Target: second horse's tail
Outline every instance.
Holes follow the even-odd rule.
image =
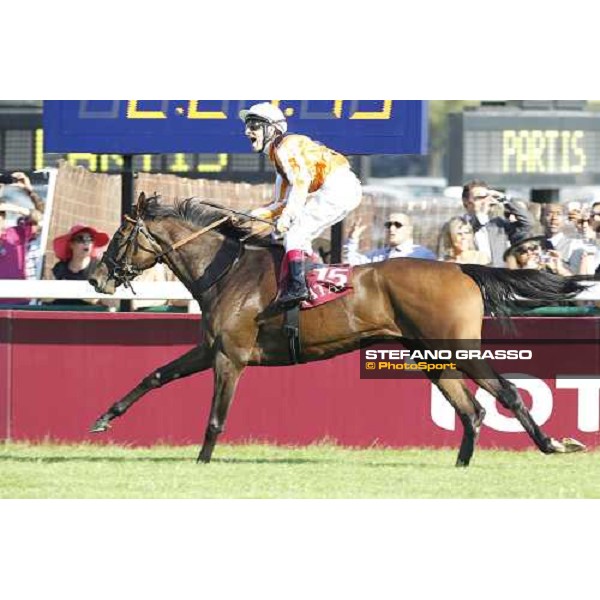
[[[512,313],[519,310],[516,300],[521,299],[553,303],[570,299],[586,289],[585,285],[579,282],[576,277],[565,277],[547,272],[530,269],[518,270],[511,270],[504,268],[495,268],[472,264],[460,264],[461,270],[475,281],[481,290],[486,311],[490,315],[498,317],[510,317]]]

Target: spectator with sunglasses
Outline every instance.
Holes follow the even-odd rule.
[[[51,270],[56,280],[78,280],[87,281],[89,276],[95,267],[102,250],[109,243],[109,236],[105,233],[88,226],[79,224],[72,227],[68,233],[54,239],[53,246],[55,254],[59,260]],[[55,304],[68,305],[88,305],[96,302],[77,299],[57,300]]]
[[[432,251],[423,246],[413,244],[413,229],[409,216],[400,212],[395,212],[390,214],[384,225],[385,229],[385,247],[373,250],[363,254],[359,252],[360,237],[366,228],[360,221],[356,221],[350,232],[349,237],[343,249],[343,260],[349,264],[356,265],[382,261],[387,259],[405,257],[435,260],[436,256]]]
[[[545,271],[565,276],[571,275],[571,273],[564,265],[559,252],[546,246],[546,240],[544,236],[535,236],[525,238],[512,245],[505,253],[506,266],[511,269],[532,269]]]
[[[507,248],[518,239],[531,234],[533,226],[533,219],[525,207],[515,200],[504,197],[500,192],[490,189],[487,183],[481,180],[472,180],[463,187],[462,197],[463,205],[466,211],[464,217],[472,226],[474,233],[475,249],[491,257],[491,265],[497,267],[505,266],[503,256]],[[503,216],[492,217],[490,213],[492,208],[503,204],[504,210]]]

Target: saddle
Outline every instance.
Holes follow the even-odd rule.
[[[352,286],[351,282],[352,272],[352,266],[345,264],[339,264],[337,265],[312,265],[307,267],[306,279],[310,294],[309,300],[303,301],[300,306],[301,310],[313,308],[344,296],[352,292]]]
[[[351,281],[352,275],[352,266],[348,264],[336,264],[330,265],[322,263],[318,255],[314,254],[306,258],[306,282],[309,289],[310,295],[309,299],[300,303],[300,309],[303,310],[313,308],[339,298],[352,292],[352,287]],[[287,264],[284,263],[280,277],[283,280],[287,279]]]
[[[286,310],[283,329],[287,336],[290,355],[293,364],[306,362],[302,359],[299,331],[299,310],[308,310],[344,296],[352,292],[351,278],[352,274],[352,266],[347,264],[327,265],[318,262],[318,258],[313,255],[306,265],[306,278],[310,296],[308,300],[302,302],[298,305]],[[281,274],[285,277],[286,273]]]

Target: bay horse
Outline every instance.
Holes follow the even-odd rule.
[[[284,251],[281,245],[249,236],[248,223],[233,216],[230,210],[192,198],[167,205],[157,195],[150,197],[140,194],[132,217],[127,215],[88,281],[99,293],[113,293],[118,285],[129,285],[134,276],[162,261],[172,270],[199,303],[202,313],[203,342],[182,356],[150,373],[133,389],[98,418],[91,428],[92,433],[106,431],[111,420],[122,415],[149,391],[177,379],[213,368],[214,388],[211,409],[198,462],[209,463],[218,437],[222,433],[241,373],[248,366],[279,366],[292,364],[287,337],[283,330],[284,313],[270,310],[278,288],[278,279]],[[399,258],[357,267],[353,271],[353,292],[331,302],[300,312],[299,323],[303,362],[322,360],[355,350],[365,343],[396,340],[411,349],[428,349],[430,340],[444,340],[452,350],[460,340],[480,340],[485,306],[495,316],[504,315],[517,297],[552,302],[574,296],[583,288],[575,279],[529,270],[520,271],[406,258]],[[515,386],[493,370],[487,361],[457,360],[458,375],[447,376],[447,372],[426,373],[456,411],[464,428],[456,466],[468,466],[486,412],[462,381],[464,373],[513,413],[538,448],[545,454],[582,450],[583,445],[569,438],[559,441],[546,435],[534,421]]]

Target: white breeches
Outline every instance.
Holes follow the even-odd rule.
[[[308,196],[306,203],[297,217],[292,223],[284,239],[286,251],[295,250],[302,250],[308,254],[312,254],[312,242],[327,228],[342,220],[361,203],[362,195],[361,183],[350,169],[340,168],[326,178],[321,188]]]

